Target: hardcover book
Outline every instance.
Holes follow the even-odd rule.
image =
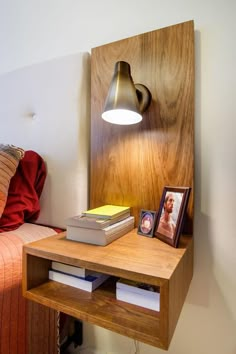
[[[119,279],[116,284],[116,299],[133,304],[139,306],[158,311],[160,310],[160,296],[159,287],[158,287],[144,283],[134,281],[125,279]]]
[[[117,300],[123,301],[128,303],[146,308],[156,311],[160,311],[160,299],[158,296],[156,299],[147,297],[143,295],[124,290],[125,289],[118,289],[120,288],[116,289],[116,296]]]
[[[119,288],[128,291],[136,293],[142,295],[150,297],[155,298],[159,297],[159,287],[153,285],[145,284],[147,283],[138,282],[131,280],[125,279],[121,278],[123,279],[119,279],[116,283],[116,288]]]
[[[49,270],[49,279],[55,281],[83,290],[90,292],[91,292],[101,285],[101,284],[109,278],[109,275],[104,274],[100,273],[95,273],[88,275],[84,278],[54,270]]]
[[[78,267],[62,263],[54,261],[53,260],[51,266],[52,270],[60,271],[61,272],[66,273],[80,277],[84,278],[89,275],[95,272],[86,269],[84,268]]]
[[[66,225],[71,226],[88,228],[95,229],[104,229],[104,228],[109,226],[130,216],[130,211],[125,212],[125,213],[112,218],[113,219],[106,219],[94,217],[90,217],[83,215],[83,214],[71,217],[66,220]]]
[[[68,224],[67,228],[66,239],[71,240],[88,243],[104,246],[108,244],[132,230],[134,229],[134,217],[130,215],[130,217],[109,226],[103,229],[91,229],[87,228],[70,226]]]

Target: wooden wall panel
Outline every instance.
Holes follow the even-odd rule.
[[[158,210],[161,197],[164,186],[193,186],[194,165],[194,29],[193,20],[183,23],[111,43],[92,49],[91,62],[91,156],[90,179],[90,208],[107,203],[131,206],[133,215],[138,223],[140,209]],[[141,123],[129,126],[113,125],[104,121],[101,116],[108,89],[113,73],[115,63],[120,60],[127,61],[131,66],[131,72],[134,82],[146,85],[152,93],[152,102]],[[192,224],[193,212],[194,189],[192,190],[188,211],[190,228]]]

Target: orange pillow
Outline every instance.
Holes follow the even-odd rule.
[[[20,148],[13,145],[8,145],[0,144],[0,217],[1,217],[6,204],[9,186],[11,178],[14,176],[20,160],[23,158],[24,154],[24,150]]]

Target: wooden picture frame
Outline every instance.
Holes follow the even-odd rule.
[[[178,247],[179,238],[182,230],[185,215],[191,189],[190,187],[171,187],[165,186],[163,192],[157,216],[157,222],[156,222],[154,235],[159,239],[165,242],[174,247]]]
[[[154,233],[155,224],[156,220],[156,215],[157,215],[156,211],[146,210],[142,209],[140,212],[140,215],[138,229],[138,234],[145,236],[152,237],[153,237]]]

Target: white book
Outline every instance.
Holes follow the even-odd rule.
[[[105,219],[94,217],[89,217],[81,214],[66,219],[66,225],[68,226],[72,226],[85,228],[98,229],[103,229],[122,220],[123,220],[130,216],[130,210],[122,214],[117,216],[111,219]]]
[[[88,275],[95,273],[93,271],[85,269],[86,268],[78,267],[74,266],[58,262],[54,261],[53,260],[51,266],[52,270],[55,270],[73,275],[84,278]]]
[[[92,229],[79,227],[69,226],[68,224],[67,229],[66,238],[70,240],[94,244],[104,246],[108,244],[132,230],[134,229],[134,217],[130,215],[130,217],[109,226],[103,229],[96,229],[98,230]]]
[[[83,290],[90,292],[91,292],[101,285],[103,282],[109,278],[109,275],[104,274],[100,273],[96,273],[92,275],[89,275],[84,278],[81,278],[76,276],[53,270],[49,270],[49,279],[55,281]]]
[[[116,291],[116,296],[117,300],[123,301],[128,303],[146,308],[156,311],[160,311],[160,295],[159,293],[155,293],[157,297],[149,297],[136,293],[119,288],[117,288]]]
[[[119,279],[116,283],[116,288],[119,289],[133,293],[136,295],[137,294],[144,296],[150,299],[159,300],[160,293],[159,292],[159,287],[140,282],[135,281],[121,278],[123,279]]]

